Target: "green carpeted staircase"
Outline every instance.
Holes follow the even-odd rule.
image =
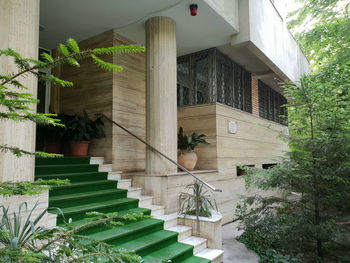
[[[72,218],[74,224],[78,225],[84,223],[85,213],[90,211],[109,212],[118,212],[120,215],[134,213],[142,213],[145,215],[150,215],[152,210],[139,207],[139,199],[133,198],[128,198],[128,190],[124,189],[117,189],[118,181],[111,181],[107,180],[108,172],[98,172],[99,164],[90,164],[90,158],[70,157],[63,158],[54,158],[36,159],[35,175],[37,179],[69,179],[72,184],[53,188],[49,194],[49,207],[59,207],[67,218]],[[147,218],[139,221],[127,223],[123,226],[119,226],[115,228],[110,228],[96,227],[83,233],[92,238],[106,242],[112,245],[116,248],[123,248],[134,251],[144,258],[144,263],[160,263],[164,260],[170,260],[174,263],[180,262],[189,263],[208,263],[212,261],[204,258],[193,256],[194,247],[190,245],[178,242],[178,233],[170,231],[164,230],[164,221],[152,218]],[[62,224],[63,220],[59,215],[57,218],[57,225]]]

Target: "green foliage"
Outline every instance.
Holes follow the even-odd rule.
[[[36,242],[32,237],[37,233],[44,230],[44,228],[38,226],[39,221],[43,218],[47,211],[45,208],[34,220],[31,220],[32,215],[36,208],[38,207],[39,203],[37,202],[29,212],[27,218],[25,218],[25,222],[22,221],[23,212],[27,212],[27,203],[25,202],[19,205],[18,212],[13,212],[13,217],[9,211],[9,207],[0,206],[0,209],[2,209],[2,216],[0,226],[0,244],[6,248],[19,248],[19,247],[33,250],[37,246]],[[25,207],[24,211],[21,209]]]
[[[191,184],[186,186],[187,192],[182,192],[179,196],[179,213],[185,215],[196,215],[197,209],[199,216],[211,217],[211,210],[218,210],[217,206],[216,201],[213,194],[210,190],[206,190],[203,184],[196,180]],[[198,203],[198,208],[197,206]]]
[[[299,44],[311,63],[311,69],[314,71],[319,71],[329,64],[341,61],[345,62],[349,60],[350,56],[350,18],[349,20],[350,3],[346,0],[299,0],[303,5],[301,8],[290,14],[289,27],[298,32],[298,28],[302,28],[303,30],[295,35],[299,43]]]
[[[203,134],[199,135],[198,134],[194,132],[190,135],[184,135],[183,132],[183,128],[181,127],[179,128],[178,139],[178,149],[182,150],[193,151],[195,147],[196,147],[200,144],[205,145],[209,145],[209,143],[205,141],[204,137],[206,137],[207,136]]]
[[[94,120],[89,119],[87,114],[85,110],[83,112],[83,116],[75,115],[65,119],[65,123],[67,131],[66,132],[66,139],[69,141],[90,141],[97,138],[101,138],[105,136],[104,134],[102,117],[99,117]]]
[[[54,186],[57,186],[70,184],[69,180],[67,179],[62,180],[58,179],[52,179],[48,180],[38,179],[37,181],[31,182],[6,183],[0,183],[0,195],[8,196],[17,195],[29,195],[38,194],[43,190],[47,190]]]
[[[146,217],[140,214],[120,216],[116,213],[106,214],[95,212],[90,213],[91,218],[87,219],[85,225],[77,226],[67,223],[66,227],[49,229],[43,228],[39,226],[39,221],[47,211],[45,210],[38,216],[33,219],[33,210],[38,204],[30,211],[27,217],[21,219],[22,209],[27,204],[23,203],[19,206],[18,212],[11,218],[8,213],[9,208],[2,207],[4,214],[1,219],[0,230],[0,243],[6,247],[0,248],[0,258],[5,261],[11,263],[19,262],[26,263],[32,262],[43,263],[80,262],[84,263],[97,262],[141,263],[141,258],[134,253],[121,249],[114,249],[106,243],[92,239],[82,234],[85,231],[96,226],[113,228],[126,222],[139,220]]]
[[[350,213],[350,79],[350,64],[334,64],[317,74],[302,77],[298,83],[289,83],[285,85],[285,94],[290,102],[288,106],[290,135],[288,140],[291,150],[279,165],[267,170],[247,169],[250,175],[246,177],[248,186],[264,190],[278,190],[284,195],[280,198],[272,197],[251,196],[245,199],[245,204],[238,207],[237,218],[243,222],[242,227],[245,231],[242,237],[243,241],[258,252],[264,257],[264,250],[273,249],[279,254],[286,256],[302,258],[302,262],[348,262],[350,258],[350,229],[343,224]]]
[[[44,138],[46,142],[61,142],[67,134],[67,130],[65,125],[67,122],[69,120],[73,117],[65,114],[57,114],[56,118],[60,123],[64,125],[63,127],[59,126],[46,125],[42,125],[38,126],[38,132],[40,136]]]
[[[19,71],[4,75],[0,75],[0,106],[2,109],[0,113],[0,119],[16,121],[30,121],[35,122],[41,125],[50,125],[63,127],[57,118],[55,114],[41,114],[35,112],[35,107],[38,102],[31,93],[27,92],[28,88],[22,83],[22,77],[35,76],[39,81],[43,81],[59,85],[63,87],[69,87],[74,86],[72,82],[61,79],[51,74],[48,75],[40,74],[39,71],[50,72],[54,68],[60,65],[67,64],[77,67],[80,66],[79,61],[85,59],[90,59],[99,67],[105,70],[112,71],[121,71],[122,67],[105,61],[100,58],[106,55],[125,53],[135,53],[145,51],[144,47],[132,45],[128,46],[123,45],[103,48],[89,49],[81,50],[75,40],[70,38],[66,44],[59,44],[58,49],[58,57],[54,58],[48,54],[41,54],[42,61],[29,58],[24,58],[18,53],[10,48],[4,50],[0,50],[0,56],[5,56],[13,58],[14,62]],[[5,145],[0,145],[0,150],[6,152],[11,152],[17,156],[21,156],[24,154],[35,154],[13,146]]]
[[[236,215],[244,232],[239,239],[259,254],[262,262],[350,262],[350,230],[349,226],[350,204],[350,56],[350,27],[348,15],[349,3],[342,0],[299,0],[305,5],[293,14],[295,19],[288,24],[295,29],[298,25],[304,28],[302,33],[297,34],[297,39],[311,63],[313,75],[304,76],[296,83],[287,83],[284,88],[288,100],[289,134],[288,142],[291,150],[282,160],[280,164],[267,170],[246,168],[249,174],[246,178],[247,186],[262,190],[276,190],[280,197],[264,197],[257,195],[245,198],[243,203],[237,206]]]

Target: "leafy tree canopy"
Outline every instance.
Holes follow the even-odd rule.
[[[350,21],[349,17],[350,7],[350,3],[346,0],[296,0],[303,6],[290,14],[289,15],[289,26],[294,33],[302,49],[310,61],[312,71],[319,71],[323,67],[331,63],[341,63],[349,60],[350,56]]]

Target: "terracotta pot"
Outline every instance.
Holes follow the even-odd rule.
[[[77,141],[79,142],[74,141],[70,141],[69,143],[71,156],[82,157],[83,157],[87,156],[89,144],[91,142],[87,141]]]
[[[178,159],[178,163],[184,167],[189,170],[194,170],[195,166],[197,162],[198,158],[195,152],[191,151],[182,150],[179,152]]]
[[[45,147],[47,153],[60,154],[61,152],[62,144],[59,142],[46,142]]]

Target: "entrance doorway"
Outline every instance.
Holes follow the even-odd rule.
[[[37,105],[37,112],[40,113],[49,113],[50,111],[50,100],[51,92],[50,83],[48,82],[38,81],[37,96],[38,101],[39,99],[39,103]],[[36,131],[36,151],[44,151],[45,149],[45,142],[43,133],[39,126],[37,126]],[[39,60],[41,60],[41,54],[46,53],[51,55],[51,51],[43,48],[39,48]],[[51,73],[47,71],[39,71],[39,74],[47,75]]]

